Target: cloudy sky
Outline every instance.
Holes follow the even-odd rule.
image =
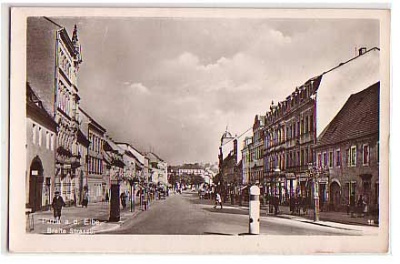
[[[256,114],[265,114],[272,101],[284,100],[295,88],[311,78],[355,56],[355,49],[363,46],[368,48],[379,47],[379,22],[372,20],[251,19],[191,18],[51,18],[66,27],[71,37],[74,23],[78,25],[78,34],[83,53],[83,63],[80,68],[78,83],[82,107],[107,129],[108,133],[116,140],[129,142],[142,151],[153,150],[172,165],[187,162],[216,162],[220,139],[227,126],[230,133],[239,135],[251,127]]]

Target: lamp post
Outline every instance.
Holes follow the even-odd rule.
[[[130,194],[131,193],[130,201],[131,201],[130,211],[133,212],[135,211],[135,185],[138,181],[139,182],[137,177],[133,178],[131,178],[128,180],[130,185],[131,190]]]
[[[312,180],[312,190],[314,202],[314,221],[319,221],[319,206],[318,181],[317,183],[318,175],[318,171],[314,168],[312,163],[309,163],[308,167],[311,180]]]
[[[273,213],[277,214],[279,210],[280,196],[276,197],[276,186],[277,180],[276,180],[279,176],[281,171],[278,166],[274,169],[274,174],[275,174],[273,178],[274,180],[274,189],[273,198],[275,210],[275,212]],[[280,179],[279,181],[279,189],[280,187]],[[280,193],[280,188],[279,190],[279,195]]]

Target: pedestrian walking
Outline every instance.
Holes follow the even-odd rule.
[[[123,191],[120,196],[120,199],[123,209],[127,208],[126,207],[126,201],[125,194]]]
[[[106,192],[105,199],[106,203],[110,202],[109,201],[109,196],[108,192]]]
[[[129,190],[128,192],[127,190],[125,193],[125,205],[127,205],[131,199],[130,194]]]
[[[222,201],[220,194],[217,192],[216,194],[215,203],[214,210],[218,204],[220,205],[220,209],[221,209],[223,208]]]
[[[87,209],[89,197],[89,194],[87,190],[85,190],[83,195],[82,206],[82,207],[86,207]]]
[[[279,196],[275,196],[273,201],[274,207],[274,213],[276,216],[279,212]]]
[[[65,206],[65,203],[63,199],[60,195],[59,191],[56,191],[55,193],[55,197],[54,197],[52,202],[52,206],[54,213],[54,217],[56,221],[60,221],[61,215],[62,207]]]

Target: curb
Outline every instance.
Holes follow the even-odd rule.
[[[354,229],[342,227],[326,224],[327,223],[316,222],[304,217],[290,216],[292,215],[282,214],[275,215],[271,214],[266,214],[268,215],[266,216],[275,217],[297,221],[310,224],[339,229],[348,230],[354,230]],[[330,222],[338,224],[350,225],[355,226],[378,227],[380,227],[377,225],[370,225],[356,222],[340,221],[335,220],[335,221],[329,220],[331,219],[320,218],[320,221],[326,222]]]

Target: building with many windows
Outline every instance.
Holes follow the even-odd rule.
[[[329,191],[329,206],[331,210],[342,210],[351,205],[354,206],[361,196],[368,206],[371,211],[375,208],[378,208],[379,196],[379,98],[380,84],[379,82],[362,91],[350,96],[342,108],[319,136],[315,147],[317,168],[324,173],[320,177],[328,177],[330,186]]]
[[[109,180],[104,171],[103,152],[104,140],[106,129],[102,126],[84,110],[79,106],[79,115],[80,130],[90,143],[87,149],[87,155],[85,158],[85,179],[83,183],[89,194],[89,200],[92,202],[104,201],[106,193],[110,187]]]
[[[249,145],[249,150],[250,158],[249,169],[250,183],[262,183],[264,176],[264,163],[263,159],[264,145],[264,134],[265,116],[260,116],[256,115],[254,120],[253,127],[253,131],[252,144]]]
[[[319,85],[321,78],[317,77],[309,80],[300,87],[296,88],[294,92],[283,101],[278,103],[277,105],[271,104],[270,110],[266,115],[266,125],[264,129],[265,141],[265,149],[264,156],[265,172],[269,195],[279,197],[281,203],[287,201],[296,194],[305,198],[309,188],[306,187],[308,179],[308,164],[313,162],[313,146],[315,142],[315,101],[312,95],[314,94]]]
[[[70,39],[66,29],[49,18],[43,17],[29,17],[27,21],[27,81],[41,100],[43,107],[54,119],[57,124],[57,137],[55,147],[55,151],[56,161],[54,175],[54,189],[51,191],[60,191],[62,196],[67,204],[75,203],[77,196],[76,189],[77,181],[77,170],[80,166],[80,159],[78,151],[78,107],[80,98],[78,94],[77,79],[79,66],[82,62],[81,57],[81,52],[76,25]]]
[[[250,164],[252,160],[251,157],[250,152],[250,148],[252,144],[253,138],[254,137],[245,137],[244,141],[243,139],[242,158],[242,183],[240,184],[246,184],[250,183]]]
[[[295,195],[304,197],[312,204],[310,169],[316,166],[316,157],[314,149],[317,138],[340,110],[350,95],[361,91],[379,81],[379,48],[373,48],[369,50],[361,48],[357,56],[310,79],[296,89],[283,101],[271,105],[270,110],[266,114],[264,133],[265,138],[264,169],[269,194],[279,197],[281,202],[285,202]],[[330,184],[328,177],[319,177],[318,182],[319,195],[322,206],[327,203]],[[321,175],[327,174],[321,171]]]

